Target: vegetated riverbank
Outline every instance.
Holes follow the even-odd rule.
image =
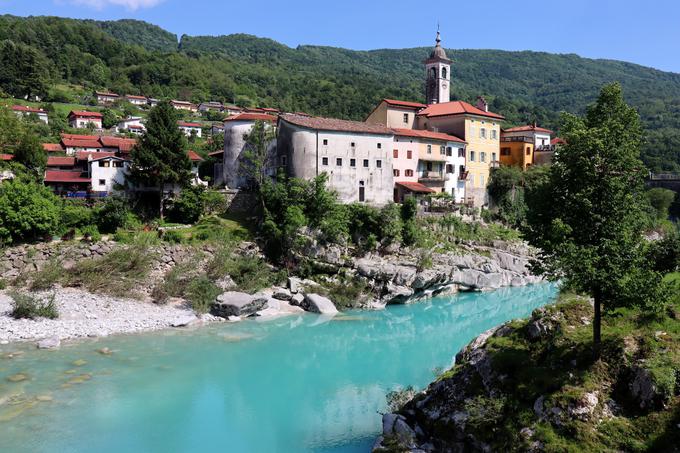
[[[361,308],[378,309],[390,304],[411,302],[436,295],[460,291],[491,290],[506,286],[521,286],[539,281],[527,268],[534,251],[517,240],[458,241],[441,251],[396,247],[386,250],[357,253],[348,246],[324,245],[311,239],[305,251],[305,269],[285,270],[269,265],[255,243],[245,241],[175,244],[150,241],[152,233],[126,244],[107,240],[95,243],[68,242],[22,246],[6,250],[0,261],[1,276],[11,288],[0,299],[0,341],[79,338],[198,324],[227,318],[234,321],[251,316],[280,316],[308,311],[333,314],[338,309]],[[16,292],[35,298],[38,305],[53,298],[59,315],[56,319],[13,319],[11,298]]]
[[[613,316],[606,318],[603,327],[603,349],[600,360],[593,360],[590,323],[593,308],[587,299],[562,296],[560,304],[536,310],[530,319],[510,322],[485,332],[458,353],[455,366],[396,412],[383,416],[383,435],[373,451],[428,451],[447,452],[470,451],[679,451],[680,437],[680,299],[660,316],[652,317],[634,309],[621,309]]]

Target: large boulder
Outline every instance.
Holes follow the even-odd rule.
[[[218,296],[217,301],[211,306],[211,313],[216,316],[227,318],[234,316],[246,317],[252,315],[261,310],[268,304],[268,298],[261,295],[251,295],[240,292],[229,291]]]
[[[306,295],[302,304],[301,307],[307,311],[322,314],[335,314],[339,312],[331,300],[325,297],[313,293]]]
[[[36,345],[38,349],[56,349],[60,347],[60,339],[57,337],[50,337],[39,341]]]

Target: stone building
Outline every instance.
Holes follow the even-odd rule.
[[[375,205],[383,205],[393,200],[394,183],[392,155],[393,131],[385,126],[352,121],[307,116],[292,114],[284,114],[279,117],[276,153],[276,165],[285,169],[289,176],[305,179],[311,179],[323,173],[328,174],[328,186],[337,192],[341,201],[345,203],[362,202]]]

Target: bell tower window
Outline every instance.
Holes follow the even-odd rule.
[[[441,73],[442,71],[442,78],[446,80],[447,78],[447,68],[445,67],[443,67]]]

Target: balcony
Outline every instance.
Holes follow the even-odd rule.
[[[556,145],[540,145],[535,148],[536,153],[537,152],[554,152],[556,147],[554,146]]]
[[[421,171],[418,176],[419,182],[431,182],[444,181],[444,173],[440,171]]]
[[[495,169],[500,167],[501,166],[501,162],[496,160],[490,162],[490,168]]]

